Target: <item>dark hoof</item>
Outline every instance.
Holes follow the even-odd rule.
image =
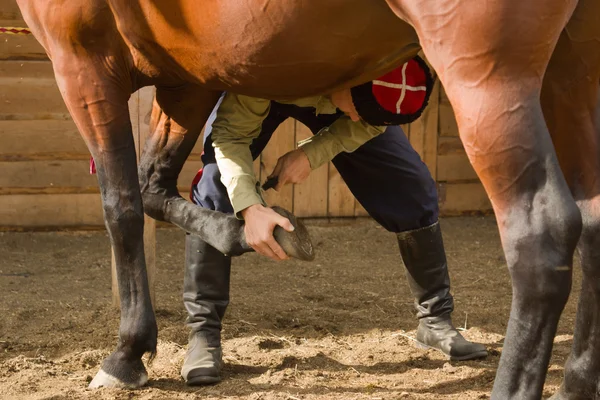
[[[148,380],[148,374],[141,359],[129,360],[121,356],[123,352],[115,351],[105,359],[99,371],[89,385],[91,389],[103,387],[110,388],[120,388],[135,389],[144,386]]]
[[[276,240],[287,254],[291,257],[306,261],[313,261],[315,257],[314,247],[313,246],[308,232],[306,228],[293,214],[282,208],[276,206],[272,209],[289,220],[295,228],[294,232],[289,232],[278,226],[275,229],[273,235]]]

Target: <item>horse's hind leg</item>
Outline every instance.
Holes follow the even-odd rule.
[[[600,101],[598,94],[600,75],[600,3],[594,0],[582,0],[574,15],[560,39],[547,72],[542,93],[542,102],[546,119],[554,142],[562,169],[581,212],[583,221],[583,229],[578,248],[581,260],[583,277],[573,342],[572,352],[566,364],[564,381],[559,391],[553,398],[557,400],[583,400],[600,398],[600,126],[594,126],[594,112]]]
[[[561,145],[568,155],[561,159],[561,165],[572,174],[570,184],[583,218],[583,232],[578,246],[583,275],[571,355],[566,363],[564,380],[560,390],[552,399],[575,400],[598,399],[600,395],[600,159],[600,133],[591,134],[591,119],[587,114],[588,120],[580,120],[578,124],[566,117],[565,122],[574,122],[564,133],[571,133],[565,136]],[[582,117],[585,113],[582,108],[576,111]],[[586,130],[580,129],[583,122],[587,124]]]
[[[577,2],[560,0],[537,2],[514,0],[478,2],[447,0],[413,2],[408,0],[387,0],[398,15],[408,20],[416,29],[426,55],[438,73],[456,113],[461,138],[469,157],[493,204],[513,285],[513,297],[506,337],[492,395],[493,400],[536,400],[540,399],[558,320],[570,293],[572,257],[581,231],[581,216],[560,169],[544,119],[539,98],[544,74],[554,47]]]
[[[101,368],[89,387],[109,386],[113,387],[139,387],[147,382],[147,374],[141,358],[145,352],[155,353],[157,340],[157,328],[149,294],[143,244],[143,232],[144,216],[137,174],[135,149],[127,102],[132,91],[128,72],[111,62],[116,58],[111,54],[90,54],[78,47],[76,52],[63,50],[61,56],[52,60],[57,81],[66,104],[96,163],[106,225],[115,255],[121,312],[119,339],[116,349],[103,363]]]

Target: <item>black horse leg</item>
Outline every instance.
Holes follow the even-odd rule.
[[[135,149],[127,102],[130,94],[129,74],[123,71],[107,70],[103,64],[78,52],[71,52],[72,57],[63,57],[54,62],[55,75],[65,101],[96,163],[106,225],[115,255],[121,310],[121,319],[118,344],[115,350],[103,363],[101,368],[89,387],[107,386],[112,387],[138,387],[146,383],[148,377],[141,358],[145,352],[155,353],[157,340],[157,327],[149,294],[143,244],[143,232],[144,216],[137,174]]]

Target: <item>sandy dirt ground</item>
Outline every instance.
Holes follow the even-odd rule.
[[[186,316],[181,300],[185,234],[175,229],[160,229],[157,234],[157,259],[158,269],[156,310],[159,326],[158,355],[149,369],[150,383],[141,390],[129,391],[103,389],[91,391],[86,386],[116,342],[119,312],[111,305],[110,259],[108,238],[104,232],[37,233],[0,233],[0,399],[9,399],[279,399],[283,400],[350,399],[489,399],[508,317],[511,288],[493,217],[466,217],[442,220],[456,304],[454,320],[467,338],[485,343],[491,353],[488,359],[468,362],[448,362],[438,352],[416,348],[412,339],[417,323],[394,236],[367,219],[307,222],[318,252],[315,263],[291,261],[275,263],[251,253],[235,260],[233,267],[231,303],[224,326],[225,379],[219,384],[200,388],[186,388],[179,375],[187,341]],[[544,394],[550,396],[560,384],[563,364],[570,350],[580,276],[577,268],[573,293],[561,320]]]

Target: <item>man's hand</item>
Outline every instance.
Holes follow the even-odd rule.
[[[273,236],[274,229],[278,225],[289,232],[295,231],[292,223],[286,218],[271,209],[260,204],[255,204],[241,211],[241,213],[245,221],[245,233],[247,243],[258,253],[268,257],[276,261],[285,260],[289,257],[276,241]]]
[[[274,177],[278,177],[278,183],[275,187],[275,190],[279,191],[284,185],[291,183],[300,183],[307,179],[312,170],[308,158],[301,148],[289,152],[279,158],[273,171],[268,178]]]

